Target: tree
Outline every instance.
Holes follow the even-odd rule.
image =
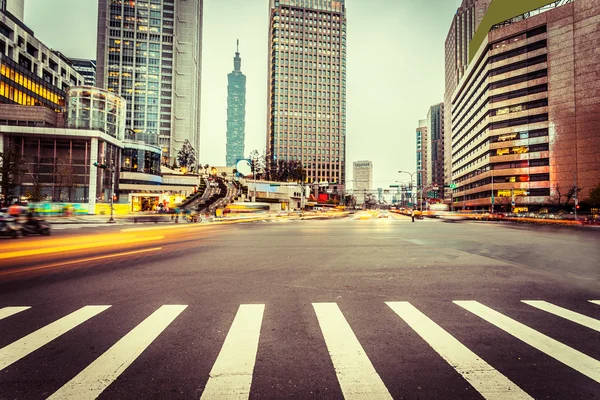
[[[186,168],[188,171],[192,171],[195,167],[196,163],[196,159],[195,150],[191,143],[186,139],[182,147],[179,151],[177,155],[177,160],[179,163],[180,167]]]
[[[590,190],[589,196],[587,200],[587,202],[593,206],[600,206],[600,183]]]
[[[224,179],[225,178],[227,177],[227,172],[222,172],[221,175]]]
[[[250,154],[251,165],[253,165],[255,174],[257,179],[270,179],[270,174],[267,173],[267,165],[265,152],[261,155],[258,150],[253,150]]]
[[[305,172],[301,163],[297,161],[292,161],[278,160],[274,168],[269,171],[269,176],[271,180],[284,182],[288,182],[292,181],[296,182],[300,181],[301,182],[305,180],[306,176]]]
[[[21,176],[25,171],[22,167],[23,163],[22,157],[18,152],[13,149],[8,149],[10,150],[0,153],[0,185],[2,197],[5,204],[8,204],[14,194],[14,190],[18,183]]]
[[[29,171],[28,172],[31,176],[32,182],[33,184],[30,189],[26,190],[25,194],[28,200],[32,202],[38,202],[42,201],[46,199],[46,194],[42,192],[43,187],[39,180],[39,175],[33,173]]]
[[[552,189],[552,194],[548,198],[548,202],[560,210],[565,210],[569,208],[569,205],[574,198],[576,193],[580,192],[583,189],[574,185],[569,187],[568,189],[562,189],[556,184]]]
[[[55,172],[55,190],[57,193],[56,197],[58,201],[62,201],[62,195],[64,191],[66,191],[67,197],[67,201],[69,202],[73,201],[74,190],[77,186],[77,176],[74,171],[70,158],[62,158],[62,157],[57,160]]]

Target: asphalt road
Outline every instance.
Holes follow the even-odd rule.
[[[600,396],[600,305],[589,301],[600,300],[600,231],[563,228],[546,228],[488,223],[448,223],[432,220],[412,222],[406,217],[388,219],[288,221],[218,226],[194,225],[79,227],[55,231],[53,236],[0,240],[0,399],[139,399],[307,399],[481,399],[588,399]]]

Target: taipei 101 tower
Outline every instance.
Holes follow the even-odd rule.
[[[227,120],[226,166],[235,166],[237,161],[244,158],[245,122],[246,88],[246,77],[241,71],[241,59],[239,51],[239,39],[237,43],[237,48],[234,59],[234,70],[228,74]]]

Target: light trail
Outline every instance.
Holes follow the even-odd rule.
[[[162,247],[155,247],[157,248],[152,248],[132,251],[112,254],[87,258],[55,263],[47,265],[16,269],[4,271],[0,272],[0,276],[8,276],[28,273],[32,272],[60,267],[75,264],[101,260],[119,257],[132,255],[156,251],[162,250]]]
[[[35,248],[26,250],[20,250],[2,253],[0,253],[0,260],[30,256],[43,255],[95,248],[100,246],[104,247],[113,246],[119,246],[127,244],[136,244],[164,239],[164,235],[157,235],[159,236],[139,237],[115,239],[113,236],[111,241],[98,241],[52,247]]]

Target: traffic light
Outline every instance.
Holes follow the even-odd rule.
[[[99,162],[94,162],[93,164],[95,167],[103,169],[107,169],[108,167],[107,165],[98,163]]]

